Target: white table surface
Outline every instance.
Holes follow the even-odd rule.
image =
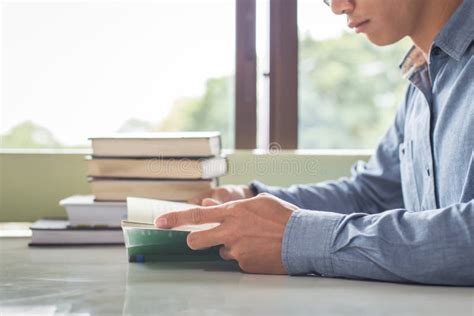
[[[124,248],[119,246],[101,247],[74,247],[28,248],[29,238],[0,238],[0,315],[25,314],[34,313],[44,315],[72,314],[135,315],[149,314],[172,315],[278,315],[282,314],[343,315],[474,315],[474,288],[467,288],[408,285],[323,278],[310,276],[302,277],[253,275],[241,273],[236,265],[223,262],[168,263],[128,263]]]

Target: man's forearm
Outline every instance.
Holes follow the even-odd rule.
[[[348,214],[360,211],[362,209],[367,213],[378,213],[388,209],[403,208],[403,200],[400,181],[396,170],[386,170],[382,172],[379,162],[379,158],[376,154],[369,163],[358,162],[352,167],[352,178],[342,178],[336,181],[330,181],[316,184],[298,185],[294,185],[288,188],[284,188],[269,186],[257,181],[251,183],[257,193],[269,193],[295,205],[303,209],[333,212],[343,214]],[[379,175],[384,172],[386,173],[385,178]]]
[[[327,211],[346,214],[353,212],[359,209],[356,202],[353,197],[350,179],[340,179],[342,180],[316,184],[298,185],[294,185],[288,188],[269,186],[257,181],[251,182],[255,193],[269,193],[297,206],[303,209],[317,209],[321,211]]]

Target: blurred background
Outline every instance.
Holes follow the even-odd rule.
[[[236,17],[235,0],[174,1],[76,1],[65,0],[52,2],[34,1],[2,1],[1,12],[1,148],[83,148],[89,146],[87,138],[94,135],[118,132],[217,130],[223,134],[223,148],[234,149]],[[398,64],[409,47],[406,41],[390,47],[380,48],[372,45],[361,35],[356,35],[346,27],[345,17],[334,16],[328,7],[318,0],[298,0],[298,149],[372,149],[392,121],[407,84],[398,72]],[[268,91],[269,39],[269,0],[256,0],[257,99],[257,148],[266,148],[269,142],[268,127],[269,95]]]

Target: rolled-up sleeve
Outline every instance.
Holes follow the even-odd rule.
[[[446,208],[414,212],[403,209],[398,209],[376,214],[354,213],[349,215],[336,213],[302,210],[294,212],[286,226],[282,248],[283,265],[289,274],[296,275],[316,273],[324,276],[379,280],[397,282],[409,282],[431,284],[460,285],[474,285],[474,200],[468,203],[456,204]]]

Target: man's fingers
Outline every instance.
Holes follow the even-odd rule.
[[[220,187],[215,189],[212,191],[212,198],[223,203],[224,203],[230,200],[230,195],[229,191],[225,188],[224,187]]]
[[[222,225],[217,226],[217,227],[207,230],[195,232],[190,233],[187,237],[187,243],[190,248],[194,250],[209,248],[215,246],[224,244],[226,239],[226,233],[225,229],[223,229]]]
[[[221,204],[220,202],[214,199],[208,198],[204,198],[206,199],[202,200],[202,206],[212,206]]]
[[[219,253],[220,257],[225,260],[235,260],[235,259],[232,255],[229,248],[222,246],[221,248],[220,246]]]
[[[156,218],[154,223],[156,227],[163,228],[171,228],[186,225],[198,225],[208,223],[222,223],[226,216],[227,210],[224,206],[220,205],[214,205],[216,206],[202,207],[198,207],[183,211],[173,212],[168,213]]]
[[[197,205],[201,205],[203,199],[208,198],[212,196],[212,190],[207,190],[202,193],[188,200],[188,203]]]

